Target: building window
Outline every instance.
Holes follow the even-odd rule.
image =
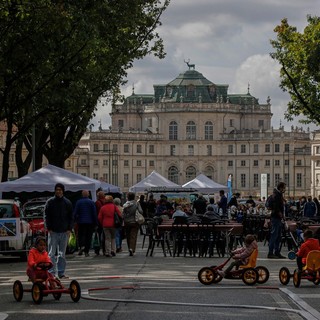
[[[105,160],[104,158],[103,162],[103,166],[108,166],[108,160]]]
[[[233,167],[233,160],[229,160],[228,163],[228,167]]]
[[[188,154],[189,156],[193,156],[194,154],[194,145],[188,145]]]
[[[259,163],[259,161],[257,160],[253,160],[253,165],[254,167],[258,167]]]
[[[302,161],[303,160],[299,159],[297,161],[297,166],[301,166],[302,165]]]
[[[129,153],[129,145],[128,144],[124,144],[124,153]]]
[[[68,160],[67,163],[67,167],[71,167],[71,160]]]
[[[241,160],[241,166],[244,167],[246,166],[246,161],[245,160]]]
[[[112,166],[117,167],[118,165],[118,160],[114,159],[113,161],[112,159]]]
[[[284,176],[284,181],[288,187],[289,185],[289,173],[285,173]]]
[[[276,165],[274,166],[278,166],[276,167],[280,166],[280,160],[275,160],[274,164]]]
[[[176,152],[176,146],[174,145],[170,145],[170,154],[171,156],[175,156]]]
[[[270,167],[270,160],[265,160],[265,167]]]
[[[138,153],[142,153],[142,146],[141,145],[137,145],[136,148],[136,152]]]
[[[141,181],[142,179],[142,175],[141,174],[137,174],[136,177],[137,183]]]
[[[124,120],[119,119],[118,122],[118,128],[123,128],[124,126]]]
[[[129,167],[129,160],[124,160],[124,167]]]
[[[276,173],[274,179],[275,179],[274,182],[275,180],[275,185],[279,185],[278,184],[280,181],[280,174],[278,173]]]
[[[149,153],[152,154],[153,154],[155,149],[154,146],[155,145],[149,145]]]
[[[94,144],[93,147],[94,150],[92,151],[97,152],[99,151],[99,145],[98,144]]]
[[[265,147],[265,152],[268,152],[269,154],[270,150],[270,144],[266,144]]]
[[[109,145],[107,144],[103,144],[103,152],[108,152],[109,148]]]
[[[253,187],[257,188],[258,186],[259,188],[259,174],[256,174],[256,172],[253,176]]]
[[[284,147],[284,152],[289,152],[289,144],[285,144]]]
[[[241,174],[240,177],[240,182],[241,188],[245,188],[246,186],[246,174]]]
[[[190,121],[187,123],[186,130],[186,140],[196,140],[196,126],[194,121]]]
[[[148,127],[152,127],[152,118],[149,118],[147,119]]]
[[[231,153],[232,155],[233,151],[233,145],[228,145],[228,153]]]
[[[192,85],[189,85],[187,88],[187,97],[191,98],[194,97],[195,89],[196,88]]]
[[[260,129],[262,127],[263,129],[264,125],[264,120],[258,120],[258,125]]]
[[[270,175],[271,174],[267,173],[267,187],[270,187],[271,182]]]
[[[170,122],[169,127],[169,140],[178,140],[178,126],[176,122],[175,121],[171,121],[173,122]]]
[[[212,145],[207,145],[207,154],[208,156],[212,156]]]
[[[284,165],[287,166],[289,166],[289,160],[287,159],[284,160]]]
[[[168,179],[173,182],[177,184],[179,184],[178,181],[179,175],[177,167],[173,166],[168,169]]]
[[[124,174],[124,187],[129,187],[129,174]]]
[[[213,140],[213,125],[211,121],[207,121],[205,124],[205,140]]]
[[[229,125],[230,127],[234,127],[234,119],[230,119],[229,121]]]
[[[98,159],[94,159],[94,166],[98,166],[99,164],[99,160]]]
[[[85,166],[87,164],[86,159],[81,159],[80,163],[81,163],[82,166]]]
[[[118,145],[117,144],[113,144],[112,151],[116,153],[118,152]]]
[[[93,179],[94,179],[98,180],[99,176],[99,174],[97,173],[93,173]]]
[[[254,144],[253,148],[253,152],[256,153],[260,152],[259,151],[259,145],[258,144]]]
[[[141,160],[137,160],[137,165],[139,168],[142,164]]]
[[[191,166],[187,168],[186,171],[186,180],[188,181],[194,179],[196,176],[196,169],[192,166]]]
[[[206,176],[210,179],[213,179],[214,174],[214,170],[213,167],[209,166],[207,166],[204,171],[205,172],[203,172],[205,176]]]
[[[317,160],[316,163],[316,167],[320,167],[320,160]]]
[[[297,176],[297,180],[296,183],[297,187],[300,187],[301,189],[302,185],[302,174],[301,173],[297,173],[296,178]]]
[[[108,181],[108,174],[107,173],[103,173],[103,181]]]
[[[155,164],[154,160],[150,160],[149,162],[149,166],[152,167],[156,166],[155,165]]]
[[[246,145],[241,145],[240,152],[241,153],[246,153]]]
[[[280,151],[280,145],[279,144],[275,144],[274,147],[275,149],[275,153],[279,153]]]

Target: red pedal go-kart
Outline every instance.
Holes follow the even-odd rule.
[[[239,267],[239,269],[235,269],[228,273],[225,277],[227,279],[240,279],[247,285],[263,284],[268,281],[269,277],[269,272],[267,268],[263,266],[256,266],[256,262],[258,254],[258,250],[254,250],[249,259],[248,263]],[[218,270],[222,270],[230,260],[232,257],[231,255],[227,260],[220,265],[216,266],[206,267],[202,268],[198,273],[198,279],[202,284],[207,285],[220,282],[223,278],[218,272]]]
[[[75,302],[79,302],[81,295],[81,289],[79,284],[75,279],[70,282],[69,288],[65,288],[60,281],[60,280],[54,277],[47,271],[52,267],[52,263],[42,262],[37,265],[37,270],[46,270],[47,275],[45,279],[37,279],[34,281],[31,289],[24,289],[21,281],[17,280],[14,282],[13,289],[13,293],[15,300],[19,302],[22,300],[24,292],[31,292],[32,298],[36,304],[40,304],[42,301],[44,296],[49,296],[47,295],[52,294],[55,300],[59,300],[64,292],[65,293],[70,294],[71,299]]]
[[[287,267],[282,267],[279,272],[279,279],[282,285],[287,285],[289,282],[291,277],[293,277],[293,283],[296,288],[300,287],[301,281],[302,279],[306,279],[312,282],[316,285],[320,285],[320,251],[314,250],[309,252],[306,260],[306,264],[302,270],[295,269],[292,275]]]

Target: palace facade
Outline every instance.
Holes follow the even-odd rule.
[[[287,196],[299,197],[315,191],[315,182],[311,181],[311,133],[293,126],[290,131],[285,131],[281,125],[277,130],[270,125],[272,116],[270,98],[263,104],[248,92],[244,94],[228,94],[228,84],[217,84],[205,78],[200,72],[196,71],[194,65],[190,65],[188,69],[166,84],[155,84],[153,94],[138,94],[133,91],[131,96],[127,97],[123,104],[114,104],[110,114],[112,122],[109,130],[88,131],[83,137],[73,155],[66,163],[66,169],[120,186],[123,192],[127,192],[129,188],[147,176],[154,170],[174,182],[181,185],[193,179],[201,172],[218,183],[226,185],[228,176],[232,175],[233,191],[240,192],[242,196],[252,195],[256,197],[260,197],[261,174],[267,174],[268,194],[279,181],[287,182]],[[320,179],[320,161],[319,172],[316,179]]]

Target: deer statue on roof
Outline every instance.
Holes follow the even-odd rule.
[[[195,64],[190,64],[190,62],[189,64],[190,60],[189,58],[188,61],[185,61],[184,59],[184,61],[187,65],[189,67],[189,71],[192,67],[194,71],[195,69]]]

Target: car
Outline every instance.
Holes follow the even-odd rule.
[[[40,236],[45,236],[46,233],[44,221],[44,213],[45,205],[47,201],[47,198],[36,198],[30,200],[23,205],[23,214],[25,218],[28,222],[32,231],[33,237]]]
[[[29,224],[24,218],[23,213],[21,209],[20,203],[14,199],[0,199],[0,254],[7,255],[20,256],[21,260],[26,260],[28,251],[30,247],[31,243],[32,232]]]

